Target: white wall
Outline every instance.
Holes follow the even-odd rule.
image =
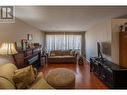
[[[20,43],[21,41],[21,39],[25,39],[27,38],[27,34],[32,34],[33,36],[33,41],[31,42],[35,43],[39,43],[43,45],[43,40],[42,40],[44,33],[43,33],[38,29],[28,24],[27,24],[20,20],[16,18],[16,19],[15,23],[0,23],[0,44],[4,42],[16,42]],[[1,56],[0,59],[0,63],[4,63],[9,62],[11,61],[9,59],[11,58]]]
[[[29,25],[18,19],[16,19],[15,23],[0,23],[0,43],[5,42],[20,42],[22,38],[23,39],[26,39],[27,38],[27,34],[32,34],[33,36],[33,42],[40,42],[38,43],[42,44],[42,37],[41,39],[42,35],[41,31],[36,28]]]
[[[111,43],[111,19],[106,19],[102,20],[98,22],[93,26],[88,29],[85,34],[86,46],[86,58],[89,59],[91,57],[93,57],[97,56],[97,42],[107,42]],[[104,56],[108,59],[111,60],[111,56]]]

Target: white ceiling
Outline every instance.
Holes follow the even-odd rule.
[[[51,7],[45,6],[16,6],[16,17],[22,20],[27,23],[32,25],[43,31],[43,30],[46,31],[87,31],[87,29],[99,21],[103,19],[110,18],[112,18],[122,16],[127,14],[127,7],[99,7],[93,6],[95,7],[89,6],[70,6],[72,7],[66,6],[49,6]]]

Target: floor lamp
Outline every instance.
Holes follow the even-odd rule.
[[[0,55],[4,55],[9,56],[7,55],[12,55],[14,62],[16,63],[16,60],[14,54],[17,54],[18,53],[15,47],[15,44],[13,43],[2,43],[1,47],[0,48]],[[18,64],[16,64],[16,65],[17,65]]]

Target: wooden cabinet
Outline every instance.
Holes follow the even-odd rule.
[[[107,60],[106,59],[102,60],[101,59],[96,57],[92,57],[91,59],[90,57],[90,71],[94,73],[99,79],[103,81],[104,85],[105,84],[110,88],[117,89],[115,88],[119,89],[123,88],[127,88],[127,69],[123,67],[113,63]]]
[[[14,56],[15,58],[16,63],[15,61],[15,63],[18,68],[22,68],[27,66],[31,64],[35,66],[40,66],[38,65],[42,63],[40,63],[41,61],[40,62],[41,52],[40,47],[36,48],[33,48],[22,51],[23,50],[21,50],[17,52],[19,53]]]
[[[15,61],[15,65],[18,67],[16,68],[20,68],[19,69],[27,66],[26,62],[25,64],[25,59],[24,52],[18,52],[18,54],[14,55],[16,63]]]
[[[119,32],[119,64],[122,66],[127,68],[127,32]]]

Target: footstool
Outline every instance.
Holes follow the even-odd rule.
[[[73,71],[65,68],[55,68],[57,69],[53,69],[49,71],[46,77],[46,81],[53,87],[57,89],[64,89],[71,88],[69,89],[75,88],[75,75]]]

